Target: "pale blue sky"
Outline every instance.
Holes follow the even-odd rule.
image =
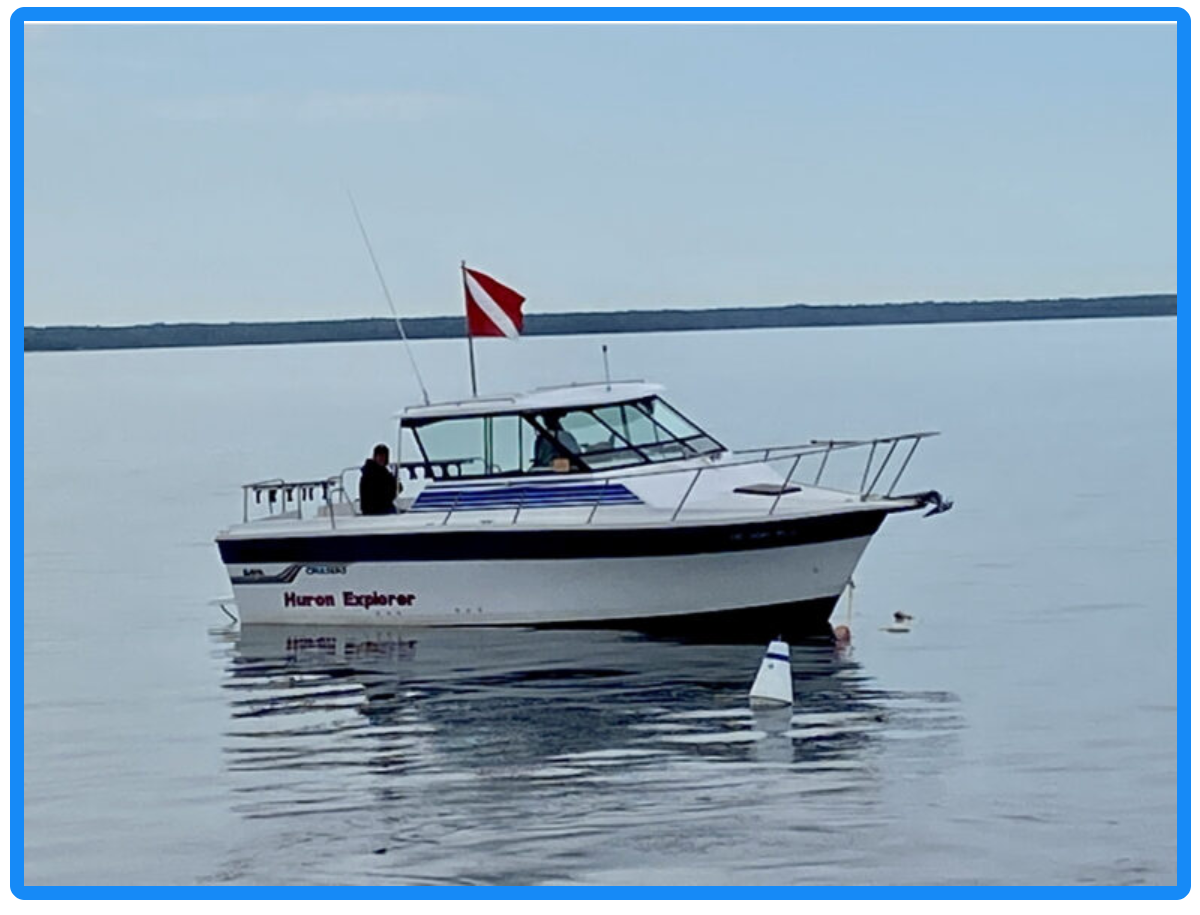
[[[399,25],[37,25],[26,29],[26,324],[265,320],[387,315],[342,187],[355,192],[398,306],[407,314],[455,314],[461,309],[460,258],[525,292],[528,311],[1005,298],[1176,291],[1176,66],[1174,25],[774,25],[434,26]]]

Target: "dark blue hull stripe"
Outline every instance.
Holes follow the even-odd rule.
[[[723,525],[681,526],[653,529],[619,529],[599,527],[551,530],[533,530],[503,525],[487,530],[444,527],[397,533],[328,534],[299,537],[230,538],[217,540],[220,553],[225,564],[398,562],[486,560],[543,560],[696,555],[752,551],[857,538],[875,533],[887,511],[860,511],[849,513],[797,519],[772,519]]]
[[[604,485],[573,485],[509,486],[493,488],[425,490],[418,497],[411,510],[425,511],[469,510],[526,507],[530,508],[621,504],[642,504],[640,499],[622,484]]]

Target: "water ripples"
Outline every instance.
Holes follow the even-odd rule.
[[[956,697],[945,693],[891,693],[876,688],[867,674],[828,640],[793,646],[795,709],[750,710],[745,695],[762,647],[683,644],[618,633],[493,630],[390,631],[323,628],[251,627],[215,636],[223,660],[229,720],[223,747],[239,816],[266,829],[286,829],[293,860],[264,865],[317,881],[391,879],[421,883],[607,881],[653,861],[720,854],[729,844],[756,846],[733,856],[750,871],[713,876],[721,880],[798,879],[799,848],[807,869],[833,818],[846,824],[847,810],[831,813],[826,806],[851,796],[850,812],[867,825],[880,757],[892,740],[943,742],[961,726]],[[260,846],[240,851],[253,859],[282,853]],[[339,846],[355,864],[337,867]],[[764,845],[763,825],[777,827]]]

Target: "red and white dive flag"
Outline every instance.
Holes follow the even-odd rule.
[[[523,295],[480,272],[463,266],[463,271],[467,318],[467,327],[469,336],[502,336],[514,339],[519,337],[523,326],[522,303],[526,300]]]

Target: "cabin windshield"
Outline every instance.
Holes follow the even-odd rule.
[[[417,442],[423,475],[436,479],[451,477],[488,477],[538,473],[599,471],[690,458],[723,450],[722,446],[658,397],[652,396],[627,402],[589,407],[553,409],[481,416],[407,420],[403,423]]]

